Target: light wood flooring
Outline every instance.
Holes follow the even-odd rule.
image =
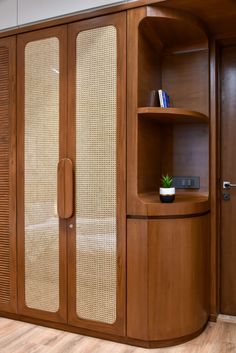
[[[3,353],[112,353],[193,353],[236,353],[236,322],[230,318],[222,317],[216,324],[210,323],[204,332],[197,338],[185,344],[169,348],[155,349],[144,349],[98,339],[60,331],[52,329],[21,322],[0,318],[0,352]]]

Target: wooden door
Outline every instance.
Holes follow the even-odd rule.
[[[126,91],[125,76],[126,72],[125,14],[122,13],[79,22],[69,26],[69,59],[68,63],[69,81],[69,136],[68,155],[73,161],[75,173],[75,213],[71,219],[68,237],[68,266],[69,270],[68,283],[68,316],[70,324],[92,330],[124,335],[125,331],[125,241],[126,225],[125,204],[126,200],[125,183],[125,101]]]
[[[221,129],[221,182],[226,181],[236,184],[236,145],[235,143],[236,129],[236,45],[223,48],[221,54]],[[236,315],[236,187],[222,189],[221,208],[221,295],[221,312],[225,314]]]
[[[18,255],[19,277],[18,285],[19,301],[19,313],[27,316],[60,322],[66,322],[67,294],[67,274],[66,219],[59,219],[57,209],[57,170],[59,161],[67,156],[67,27],[63,26],[19,35],[18,40],[17,62],[18,76],[18,126],[17,182],[18,218]],[[60,163],[58,171],[60,176],[64,163]]]
[[[16,159],[16,131],[15,126],[16,104],[16,41],[15,37],[0,39],[0,311],[16,312]]]

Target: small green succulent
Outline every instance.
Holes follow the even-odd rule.
[[[163,189],[164,188],[171,188],[172,186],[173,181],[173,177],[171,177],[167,174],[168,175],[162,175],[161,181]]]

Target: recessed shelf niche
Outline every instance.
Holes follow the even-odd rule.
[[[137,67],[137,89],[138,87],[136,114],[132,121],[133,129],[137,131],[135,148],[137,161],[137,176],[134,181],[137,190],[133,187],[133,196],[128,201],[128,213],[155,215],[173,214],[188,212],[186,203],[201,203],[205,212],[205,206],[209,207],[208,201],[209,191],[209,60],[208,39],[202,25],[194,18],[183,12],[157,7],[147,6],[145,16],[141,18],[138,26]],[[162,174],[167,174],[175,176],[200,176],[200,189],[191,190],[185,189],[177,191],[175,206],[168,208],[159,202],[158,191]],[[169,94],[171,102],[171,108],[149,107],[151,90],[163,89]]]

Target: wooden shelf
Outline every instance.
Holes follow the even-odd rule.
[[[209,199],[208,194],[204,193],[199,193],[189,191],[191,192],[177,192],[175,196],[175,201],[172,203],[161,203],[158,192],[143,193],[138,195],[141,202],[146,205],[147,216],[175,216],[192,215],[206,212],[210,210]]]
[[[154,47],[157,41],[157,33],[159,39],[163,45],[164,49],[170,49],[181,48],[185,50],[194,45],[195,48],[205,48],[208,44],[205,26],[194,16],[188,13],[177,11],[173,9],[158,6],[148,6],[145,20],[141,23],[140,28],[151,42]]]
[[[170,108],[150,107],[140,107],[137,111],[139,117],[143,118],[147,118],[154,119],[158,122],[163,123],[168,123],[172,124],[179,123],[209,123],[209,118],[205,115],[201,113],[184,109],[178,108]]]

